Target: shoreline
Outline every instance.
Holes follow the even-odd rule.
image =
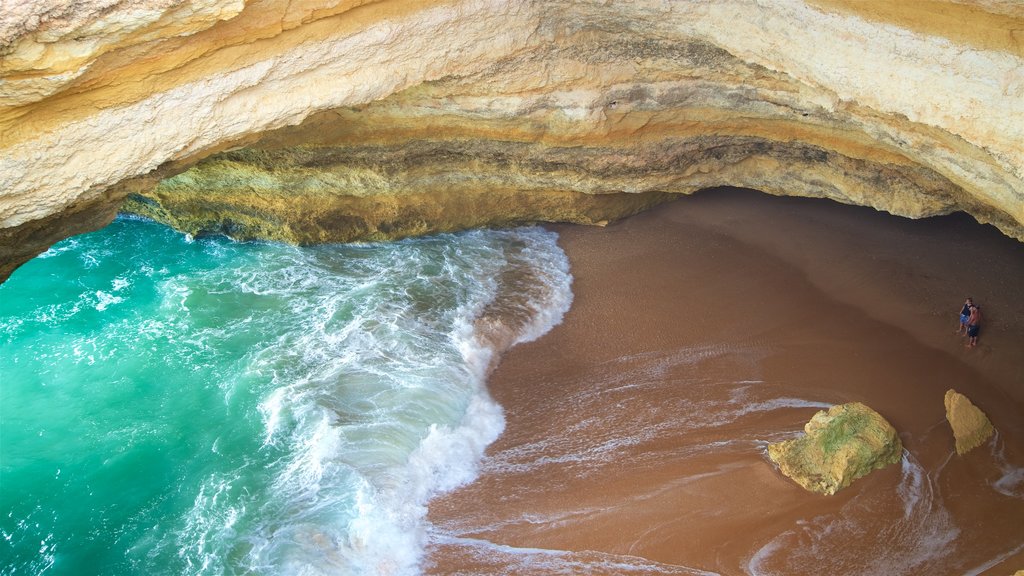
[[[552,225],[572,265],[575,299],[562,324],[540,339],[509,350],[487,384],[506,414],[506,432],[488,450],[477,481],[431,502],[429,516],[436,532],[428,573],[548,573],[568,564],[591,573],[616,573],[608,563],[643,573],[818,573],[845,569],[867,573],[965,573],[1006,554],[995,566],[971,573],[998,574],[1024,567],[1024,554],[1008,543],[1024,513],[1024,485],[1012,481],[1024,465],[1023,364],[1015,352],[1024,340],[1024,309],[1017,301],[1017,287],[1024,285],[1024,246],[960,215],[917,222],[820,200],[769,197],[755,192],[723,189],[690,196],[602,229]],[[896,427],[907,449],[903,464],[875,472],[832,498],[809,494],[775,471],[763,453],[766,443],[795,435],[820,407],[857,400],[879,411]],[[965,457],[951,457],[953,439],[944,418],[943,395],[950,386],[967,395],[989,415],[1000,435]],[[977,349],[967,350],[953,333],[959,305],[968,294],[981,304],[987,317]],[[819,532],[862,535],[843,544]],[[895,543],[881,537],[894,525],[903,531]],[[808,564],[824,554],[836,565]],[[1002,480],[1010,496],[992,488]]]

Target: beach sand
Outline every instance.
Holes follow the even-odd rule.
[[[489,390],[506,413],[506,432],[489,448],[478,480],[431,502],[428,574],[454,574],[1013,574],[1024,562],[1024,245],[962,215],[914,221],[822,200],[771,197],[742,189],[707,190],[605,228],[553,226],[571,262],[575,300],[563,323],[539,340],[512,348],[489,379]],[[767,443],[794,437],[817,410],[853,400],[872,406],[897,428],[906,450],[903,462],[875,472],[832,497],[809,493],[779,473],[766,456]],[[998,431],[995,438],[966,456],[955,456],[953,438],[944,416],[943,395],[950,387],[962,392],[987,413]],[[954,333],[961,304],[968,295],[981,305],[986,320],[975,350]]]

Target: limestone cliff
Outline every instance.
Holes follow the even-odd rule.
[[[1024,7],[1006,0],[932,0],[910,3],[840,0],[717,0],[606,2],[594,0],[58,0],[3,1],[0,11],[0,277],[60,236],[102,225],[130,194],[130,208],[190,230],[265,236],[300,242],[397,235],[480,224],[557,219],[595,223],[634,211],[671,195],[719,185],[745,186],[776,194],[825,197],[915,217],[963,210],[1021,240],[1024,232]]]

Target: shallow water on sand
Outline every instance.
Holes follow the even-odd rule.
[[[187,238],[150,222],[120,219],[103,231],[66,240],[18,271],[0,292],[0,574],[862,574],[995,575],[1024,568],[1024,317],[1024,248],[961,219],[913,222],[832,204],[716,190],[603,229],[558,227],[561,237],[539,229],[445,235],[395,243],[311,248]],[[815,410],[847,401],[864,401],[894,423],[906,448],[902,462],[863,478],[834,497],[811,495],[777,473],[765,455],[766,444],[797,435]],[[989,413],[999,434],[967,457],[955,456],[941,398],[953,386]],[[951,330],[965,294],[984,304],[989,321],[978,349],[966,350]],[[518,341],[495,370],[496,355]]]
[[[502,432],[503,414],[482,385],[492,358],[503,347],[537,337],[560,320],[571,299],[567,262],[552,233],[537,228],[438,236],[394,243],[298,248],[269,243],[237,243],[217,238],[193,240],[153,223],[121,218],[102,231],[65,240],[17,271],[0,289],[0,364],[3,368],[0,413],[0,564],[1,574],[418,574],[426,535],[425,506],[430,497],[472,479],[484,447]]]
[[[1018,298],[1024,282],[1024,246],[958,218],[917,223],[826,202],[771,198],[740,191],[716,191],[681,200],[606,229],[558,228],[573,270],[575,300],[564,322],[539,341],[512,349],[490,380],[491,393],[506,411],[507,431],[488,449],[478,480],[431,503],[431,574],[585,574],[916,575],[1010,574],[1024,567],[1024,357],[1024,307]],[[781,475],[766,456],[766,444],[794,437],[817,410],[853,400],[867,403],[894,424],[906,449],[901,463],[875,472],[832,497],[811,494]],[[967,456],[956,456],[942,401],[949,387],[964,393],[989,414],[999,434]],[[991,320],[977,349],[967,350],[952,332],[965,291],[984,301]]]

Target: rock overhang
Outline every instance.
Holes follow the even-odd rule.
[[[1024,11],[999,2],[949,5],[966,18],[977,18],[993,32],[975,39],[908,11],[858,10],[852,3],[784,0],[767,4],[747,0],[625,3],[486,0],[435,2],[125,2],[99,15],[70,6],[56,23],[40,18],[35,27],[3,27],[0,126],[0,241],[9,267],[65,235],[108,222],[125,197],[172,224],[224,231],[233,210],[261,223],[253,234],[301,243],[351,238],[328,230],[346,218],[311,219],[310,214],[387,211],[378,223],[395,235],[430,231],[429,215],[462,210],[474,217],[441,219],[454,226],[539,220],[604,221],[647,205],[633,197],[615,207],[621,194],[671,195],[719,185],[743,186],[777,194],[825,197],[917,218],[963,210],[1019,239],[1024,238],[1024,59],[1011,40]],[[604,212],[585,214],[588,196],[602,196]],[[403,198],[424,209],[412,216],[400,214]],[[279,209],[262,210],[252,201],[270,196]]]

